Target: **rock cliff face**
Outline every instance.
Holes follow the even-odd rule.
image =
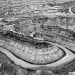
[[[3,75],[42,75],[44,74],[49,75],[65,75],[69,74],[69,71],[75,71],[74,69],[75,51],[75,18],[74,9],[75,1],[67,0],[9,0],[3,1],[5,0],[0,0],[0,74]]]

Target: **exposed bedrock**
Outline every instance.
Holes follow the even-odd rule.
[[[74,41],[75,37],[74,39],[75,33],[73,30],[66,29],[68,28],[72,28],[68,26],[73,26],[73,29],[74,27],[73,23],[74,25],[74,19],[72,17],[68,18],[70,17],[65,17],[59,16],[57,19],[57,17],[54,19],[55,18],[51,19],[45,16],[33,16],[32,18],[30,17],[22,17],[19,19],[15,21],[14,20],[12,23],[13,24],[13,22],[17,25],[14,25],[14,32],[15,31],[17,32],[13,33],[10,28],[10,31],[6,30],[7,31],[3,30],[3,32],[0,30],[3,34],[12,38],[12,37],[16,39],[17,38],[19,40],[23,41],[27,41],[28,39],[28,37],[30,33],[34,31],[35,31],[35,34],[32,36],[35,38],[44,38],[46,40],[53,42],[59,43],[60,45],[60,41],[62,38],[62,41],[64,40],[63,39],[67,40],[71,39],[70,40]],[[32,41],[33,43],[35,40],[34,41],[32,37],[29,37],[32,38],[28,40]],[[19,32],[25,33],[24,34],[23,36],[23,34],[19,34]],[[9,23],[9,18],[8,21]],[[31,32],[29,31],[31,30]],[[29,34],[27,34],[28,32]],[[64,43],[64,42],[61,42],[63,43]]]
[[[42,38],[46,41],[50,41],[51,42],[56,43],[65,47],[67,47],[74,51],[75,51],[74,48],[75,50],[75,32],[71,31],[67,29],[60,28],[56,26],[55,27],[51,26],[53,27],[48,27],[47,31],[48,29],[48,31],[44,33],[36,32],[34,35],[35,38]]]
[[[65,55],[62,50],[56,47],[52,47],[51,46],[47,48],[42,48],[42,46],[41,47],[40,46],[37,47],[37,45],[34,45],[29,43],[29,44],[27,43],[27,45],[24,45],[19,43],[11,42],[9,44],[7,43],[4,45],[4,48],[6,48],[8,51],[12,52],[15,56],[23,60],[32,63],[32,64],[37,64],[37,65],[45,65],[45,64],[49,64],[54,62],[60,59],[63,58],[64,55]],[[18,44],[16,45],[16,44]],[[15,45],[15,46],[14,45]],[[39,47],[40,47],[40,48]]]
[[[74,65],[75,63],[73,63],[75,60],[75,18],[74,13],[75,13],[74,9],[75,1],[70,0],[70,2],[64,2],[69,0],[30,0],[0,0],[0,74],[3,75],[41,75],[45,74],[43,75],[67,75],[67,72],[71,72],[75,70]],[[32,70],[33,68],[34,70],[34,71]],[[70,11],[69,9],[70,7]],[[50,71],[47,71],[48,70]]]
[[[73,14],[75,15],[75,5],[73,5],[70,9]]]
[[[41,9],[40,11],[37,11],[37,13],[35,15],[34,12],[30,12],[30,11],[33,11],[26,8],[26,11],[25,8],[23,7],[25,9],[21,10],[21,8],[17,7],[14,9],[14,6],[12,8],[9,9],[9,7],[6,8],[6,10],[4,11],[4,8],[3,11],[0,14],[4,14],[0,17],[4,19],[1,20],[1,25],[3,23],[4,24],[4,29],[3,30],[0,30],[0,46],[8,50],[8,51],[15,55],[14,56],[16,56],[18,58],[33,64],[36,64],[36,65],[45,65],[45,64],[50,64],[60,60],[61,59],[66,55],[63,49],[60,48],[56,46],[53,44],[52,43],[54,43],[63,46],[63,47],[66,47],[72,50],[72,51],[75,51],[74,48],[75,47],[75,32],[72,31],[72,30],[69,30],[69,29],[72,29],[70,28],[71,25],[74,27],[74,23],[75,23],[75,21],[73,20],[72,16],[70,16],[71,14],[69,14],[69,17],[68,16],[64,16],[67,15],[68,12],[70,12],[68,11],[69,9],[64,9],[59,11],[59,12],[62,12],[62,13],[60,13],[60,15],[57,14],[57,10],[54,10],[54,11],[50,11],[50,13],[47,12],[45,12],[45,10],[43,10],[43,8],[41,9],[41,7],[38,8]],[[30,36],[30,35],[32,32],[35,32],[35,34],[33,34],[33,37]],[[42,12],[42,10],[43,10],[43,12],[45,12],[45,13],[43,14],[43,13],[40,13],[40,11]],[[43,40],[39,40],[39,38],[43,38]],[[55,12],[55,13],[51,13],[51,12]],[[66,13],[66,14],[63,14],[63,13]],[[12,31],[12,28],[13,28],[13,31]],[[17,10],[17,8],[19,9]],[[27,10],[29,10],[28,12]],[[36,38],[38,38],[37,40]],[[11,11],[10,10],[11,9]],[[48,11],[48,10],[46,9]],[[15,11],[13,12],[13,11]],[[28,15],[28,14],[30,14]],[[44,14],[46,14],[44,15]],[[47,15],[47,14],[49,14]],[[62,16],[62,15],[64,15]],[[4,18],[4,17],[6,17]],[[64,18],[66,18],[64,19]],[[11,26],[13,26],[11,27]],[[51,43],[51,42],[53,42]],[[30,8],[30,7],[29,7]],[[45,9],[45,8],[44,8]],[[38,13],[39,13],[39,14]],[[56,14],[57,14],[57,15]],[[69,18],[70,18],[70,19]],[[49,43],[50,42],[50,43]],[[68,43],[68,44],[67,44]]]
[[[52,35],[55,36],[59,36],[63,38],[74,40],[75,38],[74,39],[75,35],[75,32],[71,31],[72,30],[62,28],[58,26],[48,26],[47,28],[46,26],[46,30],[45,28],[43,32],[37,32],[32,36],[35,37],[41,37],[41,38],[45,36],[45,37],[48,36]]]
[[[15,56],[24,60],[25,61],[36,64],[44,64],[42,65],[54,62],[62,58],[65,54],[62,50],[62,49],[58,47],[53,45],[53,44],[43,41],[39,41],[41,42],[35,40],[31,37],[30,36],[28,37],[21,36],[18,34],[12,33],[14,32],[6,31],[8,32],[4,34],[2,33],[1,35],[0,46],[7,49],[8,51],[12,52]]]

